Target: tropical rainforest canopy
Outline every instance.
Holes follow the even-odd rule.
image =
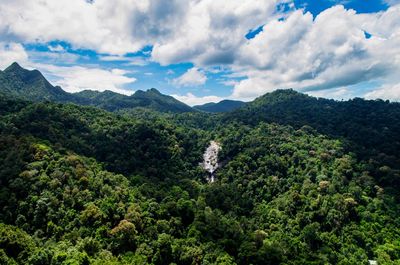
[[[379,264],[400,264],[400,104],[381,100],[367,101],[359,98],[343,102],[312,97],[290,90],[280,90],[263,96],[250,103],[242,104],[235,110],[214,114],[193,109],[153,89],[129,97],[107,93],[89,92],[70,94],[48,83],[38,71],[28,71],[15,64],[0,74],[0,264],[7,264],[256,264],[368,264],[368,260],[377,260]],[[222,148],[219,153],[219,167],[215,173],[215,182],[207,183],[207,173],[201,166],[203,154],[210,142],[215,140]]]

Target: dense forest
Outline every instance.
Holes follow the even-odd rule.
[[[31,93],[43,96],[43,100],[28,101],[11,88],[27,85],[13,79],[21,70],[14,65],[6,76],[1,72],[2,84],[0,97],[0,264],[230,264],[368,264],[368,260],[375,260],[380,264],[400,264],[400,104],[380,100],[370,101],[359,99],[340,101],[314,98],[291,90],[280,90],[263,96],[232,111],[215,114],[196,110],[169,100],[154,90],[141,93],[147,104],[113,108],[92,104],[57,100],[44,96],[45,89],[58,89],[45,82],[30,85]],[[203,153],[211,141],[217,141],[222,148],[219,154],[220,167],[216,172],[216,182],[207,183],[207,172],[201,167]],[[99,94],[86,92],[86,97],[93,96],[100,103]]]

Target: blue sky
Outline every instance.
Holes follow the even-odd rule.
[[[306,1],[306,0],[295,0],[294,3],[297,8],[305,8],[305,10],[311,12],[315,16],[327,9],[335,5],[343,5],[347,9],[353,9],[359,13],[372,13],[382,11],[384,11],[388,9],[390,5],[389,1],[375,0],[360,0],[356,1],[346,0],[341,1],[331,0]]]
[[[213,0],[189,1],[134,0],[116,1],[97,0],[89,2],[84,0],[37,1],[5,0],[0,3],[0,68],[4,69],[11,61],[18,61],[23,67],[40,69],[52,83],[59,85],[69,92],[77,92],[85,89],[110,90],[129,95],[139,89],[145,90],[154,87],[191,105],[220,100],[226,98],[248,100],[279,88],[292,88],[312,95],[338,99],[358,97],[400,100],[400,79],[397,75],[400,65],[399,51],[400,43],[400,6],[398,0],[346,0],[342,1],[328,0],[283,0],[269,1],[265,0],[217,1]]]

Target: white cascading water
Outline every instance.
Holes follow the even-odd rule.
[[[215,176],[214,174],[219,165],[218,162],[218,153],[221,148],[219,144],[215,141],[211,141],[209,146],[207,148],[203,155],[203,160],[204,160],[202,165],[204,169],[208,172],[209,172],[209,177],[206,179],[211,183],[215,181]]]

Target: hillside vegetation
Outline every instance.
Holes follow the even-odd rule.
[[[94,106],[83,106],[51,100],[35,102],[27,101],[3,88],[0,100],[0,264],[275,264],[368,264],[368,260],[377,260],[379,264],[400,264],[400,162],[400,104],[358,99],[342,102],[310,97],[291,90],[276,91],[259,98],[232,112],[217,114],[198,112],[158,112],[151,104],[132,109],[126,108],[110,112]],[[207,182],[208,173],[201,167],[204,152],[211,141],[216,141],[221,147],[219,154],[219,167],[215,173],[215,183]],[[98,93],[87,92],[85,97],[99,97]]]

